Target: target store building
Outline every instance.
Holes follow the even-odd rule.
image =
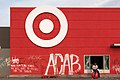
[[[100,73],[107,74],[119,74],[120,72],[120,57],[119,59],[120,51],[120,9],[118,8],[64,8],[59,7],[57,8],[48,6],[44,6],[42,7],[11,7],[10,12],[10,53],[11,63],[10,74],[13,75],[19,74],[20,75],[71,75],[80,74],[78,75],[91,73],[91,67],[95,62],[98,65]]]

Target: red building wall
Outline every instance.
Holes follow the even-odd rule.
[[[11,61],[11,74],[45,74],[46,69],[49,61],[50,54],[62,54],[63,57],[65,57],[65,54],[74,54],[78,56],[79,58],[79,62],[77,62],[81,65],[81,69],[73,73],[76,74],[83,74],[84,72],[84,55],[93,55],[91,54],[100,55],[110,55],[110,73],[113,74],[119,73],[119,69],[118,71],[120,65],[119,61],[120,61],[119,57],[120,49],[116,49],[110,48],[110,45],[114,43],[119,43],[120,41],[120,9],[118,8],[59,8],[65,15],[68,21],[68,31],[67,35],[63,41],[58,45],[51,48],[44,48],[37,46],[31,42],[27,36],[25,29],[25,21],[28,15],[34,8],[15,8],[13,6],[10,10],[10,25],[10,49],[11,59],[16,61],[15,63]],[[35,32],[38,37],[45,39],[50,39],[54,37],[58,34],[60,28],[60,24],[58,20],[54,15],[46,13],[47,14],[44,13],[36,17],[34,21],[33,27]],[[50,34],[46,35],[41,32],[38,26],[41,20],[45,19],[46,18],[47,18],[53,21],[54,25],[54,29]],[[60,68],[61,64],[63,64],[64,63],[60,62],[60,58],[58,58],[58,65],[57,63],[58,70],[62,69]],[[54,72],[53,67],[50,67],[49,70],[48,74],[54,74]],[[66,66],[65,70],[65,74],[68,74],[68,67]],[[78,64],[74,65],[74,70],[77,69],[78,65],[76,65]],[[113,69],[113,65],[114,66],[117,65],[119,66],[115,68],[117,69]],[[22,64],[26,64],[27,65],[22,65]],[[69,59],[71,60],[70,56]]]

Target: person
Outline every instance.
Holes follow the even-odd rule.
[[[97,73],[99,78],[100,78],[100,74],[98,70],[98,66],[97,63],[94,63],[92,67],[93,73],[94,71],[94,76],[93,77],[97,76],[96,75]]]

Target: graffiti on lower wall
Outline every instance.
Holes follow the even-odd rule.
[[[3,57],[0,57],[0,69],[2,69],[2,68],[10,66],[10,58],[9,57],[4,59]]]
[[[10,74],[10,53],[9,49],[0,49],[0,77],[7,76]]]
[[[65,54],[64,58],[62,55],[63,54],[50,54],[49,60],[45,73],[45,75],[47,75],[50,67],[52,67],[54,71],[54,74],[65,74],[65,70],[66,66],[68,69],[68,73],[69,75],[73,75],[73,73],[76,73],[80,71],[81,69],[81,65],[79,63],[79,57],[77,55],[73,54]],[[77,65],[77,69],[75,71],[73,67],[75,65],[76,65]],[[60,59],[58,63],[58,57]],[[57,64],[60,63],[61,63],[61,65]]]
[[[113,64],[112,68],[117,74],[120,73],[120,60],[116,59],[114,61],[113,59]]]
[[[111,68],[117,73],[120,73],[120,65],[115,65]]]
[[[81,64],[80,66],[79,60],[80,60],[78,56],[74,54],[65,54],[64,56],[61,54],[57,53],[55,54],[51,54],[48,56],[47,54],[47,58],[45,55],[41,56],[36,55],[28,56],[15,56],[11,57],[11,71],[14,73],[38,73],[46,75],[51,74],[55,75],[58,74],[62,75],[63,74],[67,74],[71,75],[79,73],[81,69]]]
[[[35,62],[32,62],[35,60],[28,60],[30,59],[27,60],[26,58],[20,57],[19,58],[15,56],[16,57],[12,57],[11,60],[11,69],[13,72],[20,73],[31,73],[37,71],[38,71],[38,70],[37,66]]]

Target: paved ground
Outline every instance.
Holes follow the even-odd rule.
[[[45,79],[39,78],[1,78],[0,80],[120,80],[120,77],[117,77],[113,78],[115,77],[111,78],[107,77],[109,78],[101,78],[97,79],[87,78],[43,78]]]
[[[18,78],[13,77],[11,78],[0,78],[0,80],[120,80],[120,77],[102,77],[98,79],[94,79],[90,77],[66,77],[62,78],[64,77],[54,78],[47,78],[33,77],[25,77],[21,78],[17,77]]]
[[[26,76],[22,77],[17,77],[19,76],[15,77],[1,77],[0,80],[120,80],[120,75],[103,75],[105,76],[101,76],[101,78],[97,79],[92,79],[91,76],[61,76],[57,77],[53,76],[49,77],[48,76],[44,77],[24,77]]]

